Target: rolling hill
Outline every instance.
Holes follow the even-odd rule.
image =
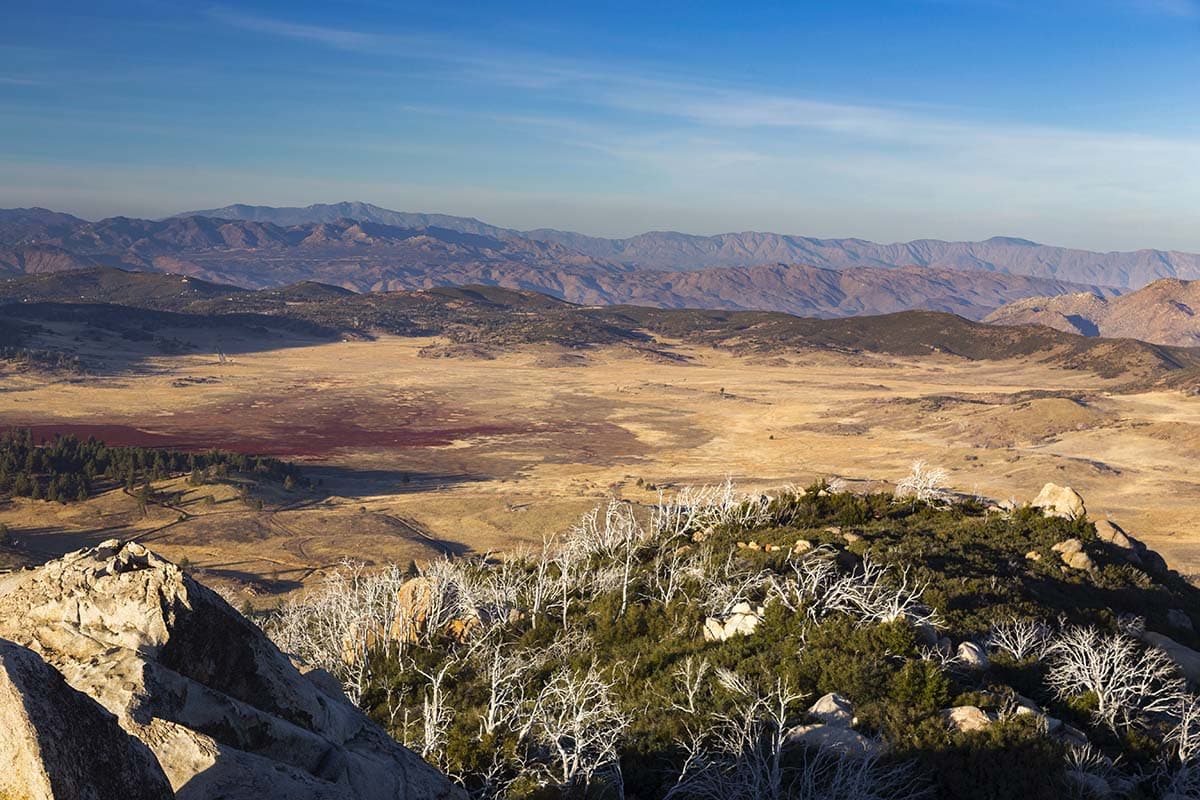
[[[1000,325],[1020,325],[1037,324],[1087,336],[1097,336],[1131,338],[1167,345],[1200,347],[1200,281],[1182,281],[1174,279],[1162,279],[1127,295],[1109,298],[1087,293],[1025,299],[1005,306],[987,317],[987,321]]]
[[[501,348],[545,343],[570,348],[614,344],[656,349],[667,339],[758,355],[808,350],[912,356],[938,354],[973,360],[1027,358],[1065,368],[1086,370],[1139,383],[1191,382],[1200,374],[1200,349],[1171,347],[1132,340],[1087,337],[1042,326],[983,325],[948,313],[917,311],[839,319],[804,318],[781,312],[649,308],[635,305],[581,306],[532,291],[481,285],[360,294],[311,282],[253,292],[174,275],[97,270],[90,273],[65,273],[0,281],[0,313],[12,320],[34,325],[69,321],[127,332],[200,329],[225,325],[286,331],[329,340],[339,335],[360,338],[383,334],[445,337],[456,343]],[[91,302],[89,297],[102,297],[105,304]]]

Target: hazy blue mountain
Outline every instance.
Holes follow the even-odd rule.
[[[285,226],[335,222],[345,219],[413,229],[433,227],[498,238],[521,235],[518,231],[492,226],[473,218],[459,217],[450,215],[400,212],[361,202],[340,202],[331,204],[316,204],[304,207],[277,207],[236,204],[221,208],[188,212],[174,216],[181,217],[203,217],[264,222]]]
[[[491,226],[476,219],[444,215],[397,212],[368,204],[348,202],[299,208],[276,208],[261,206],[234,206],[192,213],[196,215],[270,222],[284,226],[347,218],[413,228],[436,227],[508,240],[515,237],[554,243],[591,258],[647,269],[676,271],[782,263],[837,269],[853,267],[926,267],[957,270],[977,270],[1039,277],[1088,285],[1136,288],[1161,278],[1200,279],[1200,255],[1171,251],[1149,250],[1103,253],[1051,246],[1013,237],[996,237],[980,242],[953,242],[926,239],[886,245],[861,239],[824,239],[764,232],[745,232],[703,236],[672,232],[650,232],[624,239],[608,239],[552,229],[521,231]]]

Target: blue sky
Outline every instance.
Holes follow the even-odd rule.
[[[702,233],[749,229],[894,241],[925,237],[972,240],[1002,233],[1092,249],[1171,248],[1200,252],[1200,0],[939,0],[747,3],[669,2],[512,3],[268,2],[215,4],[153,0],[48,2],[8,4],[0,34],[0,206],[44,205],[94,218],[118,214],[154,216],[236,202],[290,205],[356,199],[404,210],[465,214],[512,227],[558,227],[611,236],[662,228]]]

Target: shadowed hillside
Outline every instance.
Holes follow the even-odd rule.
[[[1127,340],[1094,339],[1042,327],[985,325],[944,313],[915,311],[877,316],[822,320],[774,312],[661,309],[632,306],[580,306],[534,292],[484,286],[360,294],[312,283],[249,292],[180,276],[102,270],[14,279],[0,284],[0,302],[9,302],[8,315],[28,323],[68,322],[103,327],[127,338],[152,337],[155,331],[169,329],[203,333],[211,327],[234,327],[247,334],[240,347],[254,349],[253,331],[330,339],[338,336],[369,337],[380,333],[410,336],[444,336],[457,343],[501,347],[548,343],[570,348],[617,344],[657,347],[665,338],[755,354],[802,350],[881,353],[902,356],[941,354],[972,360],[1024,358],[1143,383],[1188,381],[1200,366],[1200,351]],[[111,305],[77,304],[75,299],[96,294],[104,297]],[[203,347],[217,347],[217,337],[205,334]],[[132,316],[124,307],[140,309]]]

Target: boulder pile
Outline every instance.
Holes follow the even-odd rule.
[[[724,641],[734,636],[752,634],[763,617],[764,610],[763,606],[752,607],[749,603],[742,602],[734,606],[727,615],[716,617],[708,617],[705,621],[703,631],[705,641]]]

